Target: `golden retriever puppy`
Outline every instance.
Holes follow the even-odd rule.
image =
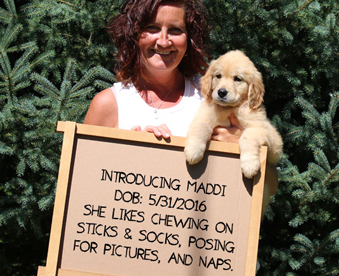
[[[214,128],[218,126],[230,127],[229,117],[232,112],[235,115],[244,130],[239,140],[241,168],[243,173],[247,178],[251,178],[258,173],[260,166],[260,146],[264,145],[268,146],[268,162],[275,165],[278,161],[282,152],[283,143],[280,135],[267,118],[265,109],[263,105],[264,87],[261,74],[256,68],[249,58],[240,50],[231,51],[211,62],[209,69],[201,79],[201,91],[205,99],[192,122],[188,131],[185,149],[184,148],[185,157],[189,164],[194,164],[199,162],[203,157],[207,143],[210,139]]]

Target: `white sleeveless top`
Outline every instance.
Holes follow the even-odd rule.
[[[142,130],[148,125],[158,126],[162,124],[166,124],[170,130],[173,136],[180,136],[185,137],[189,126],[198,109],[203,98],[200,93],[191,82],[191,81],[185,78],[185,89],[184,94],[180,102],[176,105],[169,108],[159,109],[157,114],[154,113],[154,108],[145,103],[144,101],[133,84],[128,84],[125,88],[121,82],[115,83],[113,87],[111,87],[116,99],[118,108],[118,124],[120,129],[125,129],[130,130],[132,127],[140,125]]]

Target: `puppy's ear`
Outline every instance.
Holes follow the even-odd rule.
[[[212,100],[212,95],[211,97],[212,89],[212,85],[213,69],[213,65],[214,61],[213,60],[210,64],[209,68],[205,74],[200,80],[201,90],[202,95],[204,96],[206,100]]]
[[[256,70],[255,71],[249,87],[249,92],[248,96],[249,104],[250,108],[255,109],[256,109],[262,104],[265,90],[263,82],[261,73]]]

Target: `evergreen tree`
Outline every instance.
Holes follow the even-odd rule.
[[[277,194],[273,197],[262,226],[259,253],[260,268],[257,275],[280,276],[339,275],[339,220],[338,216],[339,192],[338,102],[339,96],[339,35],[338,21],[339,3],[335,0],[314,1],[310,0],[279,1],[265,0],[204,0],[211,17],[211,57],[216,57],[232,49],[241,49],[252,59],[263,75],[266,89],[265,104],[270,118],[284,137],[284,155],[278,167],[280,185]],[[36,275],[37,265],[42,265],[46,256],[60,155],[62,135],[55,132],[57,120],[82,121],[89,104],[95,93],[113,84],[114,49],[104,27],[108,19],[116,13],[121,1],[107,0],[25,0],[21,1],[1,0],[0,5],[0,261],[0,275]]]
[[[33,1],[19,8],[13,0],[4,1],[5,7],[0,9],[1,26],[0,55],[0,163],[1,170],[0,189],[0,275],[35,275],[38,266],[46,258],[48,237],[58,172],[62,135],[55,132],[57,121],[82,121],[91,99],[95,93],[111,85],[114,81],[113,74],[101,66],[101,57],[109,58],[109,43],[104,47],[100,43],[108,37],[103,37],[94,43],[91,40],[91,33],[102,32],[102,27],[106,14],[100,14],[95,4],[106,4],[103,0],[96,3],[87,3],[88,8],[84,9],[86,1],[79,1],[68,4],[64,1]],[[95,19],[89,20],[88,15],[94,16],[96,12],[101,20]]]
[[[212,13],[214,26],[211,35],[213,56],[217,56],[230,49],[242,49],[249,55],[263,74],[266,90],[265,103],[270,117],[284,137],[284,150],[285,154],[278,167],[280,187],[270,206],[262,226],[259,253],[259,261],[261,265],[258,275],[339,275],[339,249],[338,186],[339,151],[338,142],[338,102],[339,60],[338,56],[339,42],[337,17],[339,5],[338,1],[251,1],[205,1]]]

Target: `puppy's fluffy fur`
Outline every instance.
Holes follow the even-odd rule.
[[[211,62],[209,69],[201,79],[201,91],[205,99],[190,126],[187,137],[185,150],[184,150],[186,158],[189,164],[194,164],[199,162],[202,158],[206,149],[206,145],[212,134],[213,129],[217,126],[230,127],[229,115],[233,112],[240,124],[244,129],[239,141],[241,168],[243,173],[247,178],[251,178],[258,173],[260,166],[260,161],[259,154],[261,145],[268,145],[268,162],[273,164],[277,163],[282,153],[283,143],[281,137],[277,131],[271,124],[267,118],[265,109],[263,105],[264,87],[261,74],[256,68],[249,58],[240,50],[231,51]]]

